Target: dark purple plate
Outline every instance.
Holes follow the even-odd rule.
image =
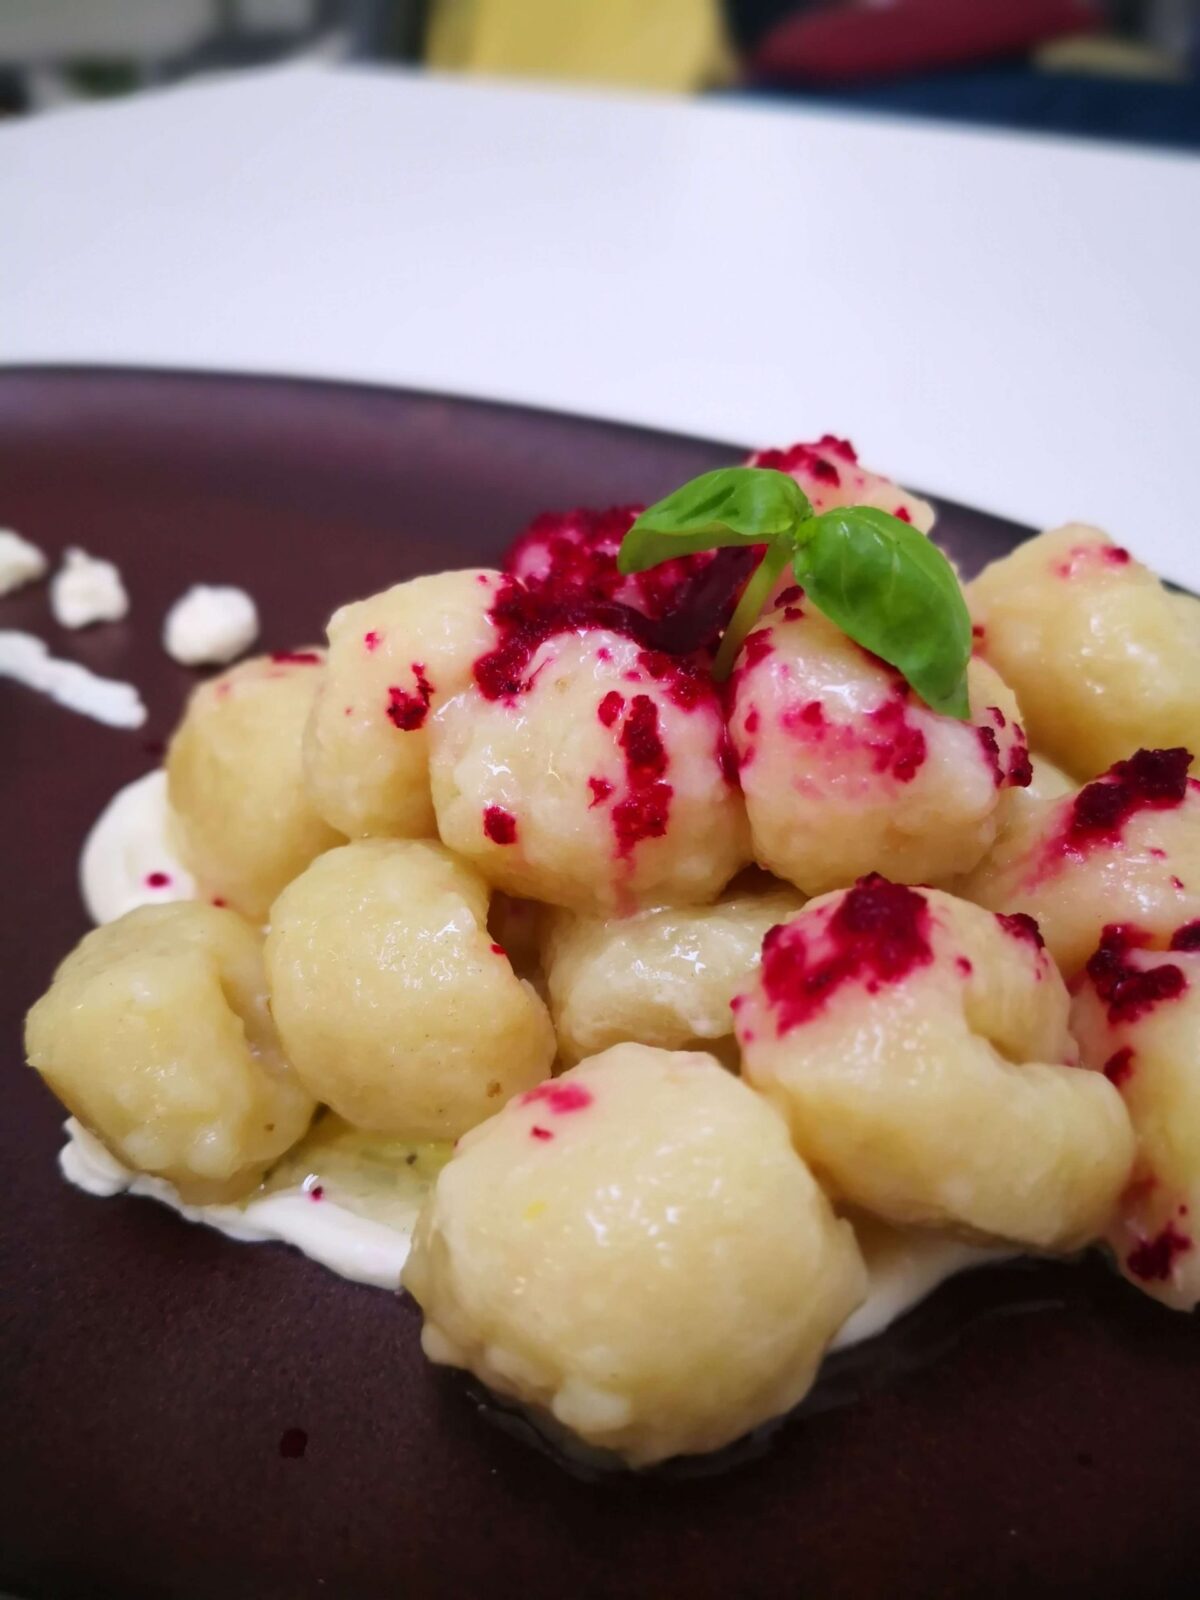
[[[0,374],[0,519],[54,551],[76,542],[122,566],[134,604],[129,623],[68,637],[50,625],[42,587],[0,602],[0,627],[28,627],[97,670],[136,681],[152,711],[144,732],[116,733],[0,682],[0,835],[5,841],[4,958],[0,971],[0,1286],[0,1585],[28,1597],[139,1600],[336,1600],[483,1596],[861,1600],[1200,1593],[1200,1356],[1194,1322],[1140,1300],[1097,1262],[960,1279],[826,1383],[816,1405],[782,1430],[766,1453],[718,1477],[582,1482],[483,1417],[459,1380],[425,1365],[412,1302],[345,1283],[281,1246],[235,1246],[142,1200],[95,1201],[66,1187],[56,1171],[62,1113],[22,1061],[21,1016],[86,925],[74,878],[79,842],[110,793],[155,763],[193,678],[165,658],[157,642],[164,608],[191,581],[240,582],[259,598],[268,648],[315,640],[332,606],[414,573],[495,559],[518,526],[541,508],[655,497],[696,472],[739,458],[731,447],[490,405],[346,387],[210,377],[60,372]],[[945,504],[940,533],[966,571],[1010,547],[1026,530]]]

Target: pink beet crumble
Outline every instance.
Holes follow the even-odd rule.
[[[514,844],[517,838],[517,823],[515,817],[505,809],[496,805],[489,805],[484,809],[483,820],[484,832],[491,841],[499,845],[506,846]]]
[[[1062,840],[1063,847],[1072,854],[1098,844],[1119,843],[1125,823],[1139,812],[1168,810],[1180,806],[1187,793],[1191,753],[1181,747],[1158,750],[1140,749],[1130,759],[1117,762],[1107,773],[1081,790],[1072,804]]]
[[[585,1109],[593,1103],[593,1094],[584,1084],[551,1080],[526,1091],[520,1098],[520,1105],[543,1103],[552,1114],[568,1114]]]
[[[819,1014],[838,989],[848,983],[860,984],[871,994],[885,984],[896,984],[912,971],[932,962],[928,901],[921,893],[873,874],[860,880],[846,894],[824,927],[820,955],[813,947],[813,930],[801,920],[772,928],[765,937],[762,955],[762,982],[766,996],[775,1012],[776,1032],[780,1037]]]
[[[1087,963],[1086,971],[1098,997],[1106,1005],[1108,1020],[1113,1023],[1128,1023],[1136,1020],[1161,1003],[1178,999],[1188,988],[1182,969],[1171,962],[1143,968],[1130,962],[1128,958],[1131,951],[1147,944],[1146,935],[1128,926],[1111,924],[1104,927],[1099,947]]]
[[[1010,937],[1031,943],[1038,950],[1044,949],[1045,943],[1037,921],[1027,913],[1018,912],[1014,913],[996,913],[996,920]]]
[[[1170,943],[1170,950],[1182,952],[1200,951],[1200,919],[1195,919],[1177,929],[1172,936]],[[1182,888],[1184,886],[1176,879],[1176,887]]]
[[[1177,1258],[1192,1249],[1192,1240],[1176,1230],[1173,1223],[1169,1222],[1153,1238],[1140,1242],[1130,1253],[1126,1259],[1127,1268],[1132,1275],[1144,1281],[1165,1281],[1171,1277]]]
[[[1113,1085],[1119,1087],[1131,1077],[1134,1069],[1134,1051],[1128,1044],[1114,1052],[1103,1065],[1103,1073]]]
[[[390,721],[401,731],[415,731],[423,727],[428,715],[434,688],[425,675],[422,663],[412,662],[411,666],[416,686],[412,692],[397,686],[389,686],[386,713]]]

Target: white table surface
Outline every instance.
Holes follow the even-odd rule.
[[[867,461],[911,483],[1043,526],[1072,516],[1100,522],[1172,577],[1200,585],[1196,468],[1200,424],[1200,160],[849,115],[471,83],[312,64],[194,86],[0,127],[0,363],[99,363],[334,377],[512,400],[753,443],[782,443],[828,430],[852,435]]]

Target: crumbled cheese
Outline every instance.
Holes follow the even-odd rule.
[[[129,602],[120,573],[113,563],[93,558],[81,549],[71,548],[66,551],[63,564],[51,581],[50,592],[51,610],[56,620],[66,628],[77,629],[101,622],[121,620],[129,611]]]
[[[136,728],[144,724],[148,713],[135,687],[127,683],[98,676],[79,664],[53,657],[40,639],[23,631],[0,630],[0,678],[9,678],[44,693],[61,705],[114,727]]]
[[[47,570],[48,562],[43,552],[36,546],[13,531],[0,529],[0,596],[5,596],[42,577]]]
[[[237,587],[194,585],[172,606],[165,620],[163,639],[165,651],[183,665],[226,664],[245,652],[258,637],[259,621],[255,602],[249,594]]]

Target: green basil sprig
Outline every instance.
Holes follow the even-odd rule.
[[[871,506],[839,507],[818,515],[792,476],[767,468],[732,467],[703,474],[640,514],[624,538],[617,562],[622,574],[639,572],[677,557],[720,547],[765,545],[764,557],[747,584],[723,638],[713,670],[718,679],[727,676],[744,641],[788,564],[811,602],[851,638],[895,667],[931,709],[963,720],[969,716],[966,673],[972,646],[971,621],[957,578],[939,549],[909,523]]]

